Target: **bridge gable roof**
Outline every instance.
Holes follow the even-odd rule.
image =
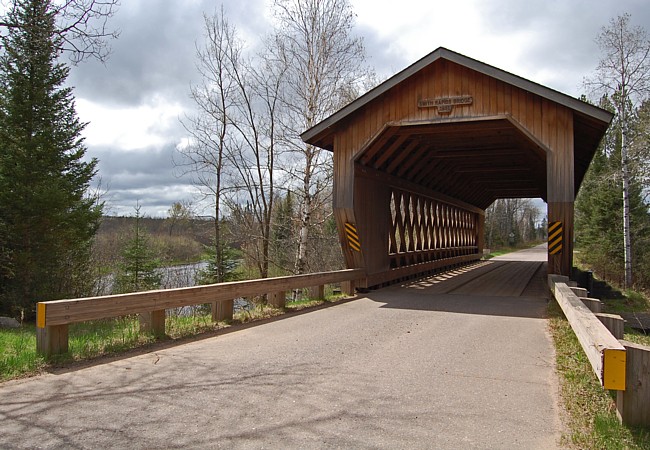
[[[440,47],[376,87],[314,126],[301,134],[302,140],[313,145],[333,151],[333,138],[338,125],[343,122],[356,112],[427,67],[440,60],[446,60],[467,68],[515,87],[567,108],[571,110],[600,131],[596,139],[590,139],[597,143],[614,116],[610,112],[534,82],[452,51],[443,47]]]

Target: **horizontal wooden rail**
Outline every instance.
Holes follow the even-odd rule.
[[[222,283],[202,286],[94,297],[41,302],[37,303],[37,350],[47,355],[67,352],[68,344],[67,325],[73,323],[136,314],[149,314],[141,324],[160,335],[161,327],[164,334],[164,315],[166,309],[209,303],[213,304],[213,318],[220,320],[232,316],[232,301],[237,298],[271,294],[273,305],[284,306],[284,300],[280,293],[295,289],[310,288],[322,291],[318,287],[327,284],[342,283],[347,286],[347,291],[353,291],[354,281],[365,278],[365,273],[361,268],[290,276]],[[226,304],[229,311],[223,310]]]
[[[625,391],[626,385],[626,349],[608,330],[580,299],[567,283],[568,278],[556,275],[549,275],[549,286],[579,341],[596,375],[605,389]]]

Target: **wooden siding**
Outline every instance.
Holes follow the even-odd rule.
[[[484,211],[496,198],[540,197],[549,203],[549,219],[565,223],[565,251],[560,255],[549,259],[549,268],[557,273],[568,274],[572,265],[573,203],[577,190],[607,124],[572,107],[568,102],[560,103],[542,95],[546,88],[525,90],[526,82],[513,85],[475,69],[441,57],[372,97],[360,107],[351,109],[326,128],[321,127],[311,142],[334,151],[334,206],[340,231],[346,223],[355,224],[360,231],[363,250],[355,253],[346,245],[344,232],[340,232],[347,267],[365,268],[368,273],[414,265],[449,256],[465,256],[467,251],[480,256],[483,247]],[[413,232],[408,228],[402,229],[394,213],[396,191],[400,202],[412,193],[437,198],[452,199],[451,204],[461,208],[448,210],[445,205],[431,209],[447,218],[444,233],[457,233],[454,223],[467,216],[474,239],[462,238],[459,247],[472,248],[437,254],[437,249],[407,248],[398,256],[387,247]],[[404,204],[406,214],[438,204],[418,201],[411,206]],[[440,107],[441,100],[451,105]]]
[[[450,162],[437,163],[433,158],[427,159],[432,149],[411,142],[409,147],[403,131],[386,129],[387,125],[423,122],[430,123],[430,129],[435,129],[435,124],[498,116],[505,116],[536,140],[528,146],[537,149],[540,145],[551,152],[562,153],[567,146],[571,146],[574,138],[573,111],[532,93],[524,91],[460,65],[441,59],[430,65],[352,114],[336,128],[335,157],[338,169],[334,174],[339,184],[350,184],[348,175],[354,171],[353,162],[360,159],[362,163],[372,162],[372,166],[391,173],[399,169],[397,176],[406,177],[410,176],[420,183],[431,173],[444,173],[449,171]],[[440,115],[436,108],[418,108],[418,100],[456,96],[472,96],[472,105],[455,105],[450,113]],[[530,148],[518,153],[520,164],[527,167],[537,166],[536,177],[546,178],[545,162]],[[560,176],[567,181],[559,188],[564,190],[563,200],[575,195],[574,176],[566,177],[566,171],[574,167],[562,166]],[[486,166],[490,165],[490,142],[484,131],[480,147],[485,147],[482,157],[474,162]],[[469,137],[476,131],[466,126],[445,133],[448,139]],[[481,198],[473,198],[473,203],[484,208],[496,198],[487,194]],[[526,139],[519,133],[513,138],[517,141],[511,148],[522,148]],[[481,185],[468,176],[467,182],[469,190],[479,191]],[[534,195],[536,189],[518,189],[526,196],[546,197],[546,192],[541,195]],[[349,203],[341,203],[345,200],[337,196],[334,207],[348,207]],[[414,169],[413,164],[419,160],[431,165]],[[445,180],[439,180],[437,185],[426,186],[437,191]],[[512,198],[517,190],[516,186],[508,192]],[[504,131],[494,130],[494,138]],[[407,167],[403,165],[406,159],[410,160]],[[469,194],[465,193],[466,198],[471,199]],[[383,149],[384,154],[376,154]]]

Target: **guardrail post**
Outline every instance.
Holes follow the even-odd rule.
[[[139,314],[140,322],[140,331],[152,333],[156,337],[163,337],[165,334],[165,310],[156,310],[148,312]]]
[[[576,287],[572,287],[570,288],[577,297],[582,298],[587,298],[588,296],[588,291],[584,288]]]
[[[267,294],[268,305],[269,304],[274,307],[279,308],[283,308],[285,307],[286,299],[286,293],[285,291],[281,291],[279,292],[271,293]]]
[[[624,327],[625,321],[620,315],[601,313],[596,313],[595,315],[605,326],[615,338],[621,340],[624,336]]]
[[[323,300],[325,298],[324,291],[324,285],[320,285],[318,286],[313,286],[309,288],[309,295],[311,299]]]
[[[234,306],[234,300],[224,300],[226,301],[215,302],[211,303],[212,319],[213,323],[214,322],[233,320]]]
[[[345,281],[341,282],[341,289],[343,293],[350,296],[354,296],[355,294],[355,281],[351,280],[349,281]]]
[[[617,412],[622,422],[627,425],[649,427],[650,425],[650,391],[650,347],[637,344],[621,340],[621,344],[625,347],[627,356],[626,381],[626,390],[617,392]]]
[[[68,324],[63,325],[51,326],[46,326],[42,328],[38,327],[36,328],[37,352],[48,358],[53,355],[67,353],[68,351]]]
[[[592,312],[596,314],[601,312],[602,310],[602,302],[598,299],[591,298],[585,297],[579,297],[583,304],[589,308]]]

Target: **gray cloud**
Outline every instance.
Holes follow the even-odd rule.
[[[415,61],[410,61],[406,58],[402,49],[390,38],[381,37],[377,31],[366,26],[358,26],[355,31],[357,36],[361,37],[363,40],[367,58],[367,64],[375,69],[380,80],[386,79],[410,65]]]
[[[523,2],[516,0],[501,0],[497,2],[479,2],[482,13],[486,18],[484,24],[485,32],[496,35],[515,35],[529,33],[534,37],[526,44],[519,63],[532,73],[543,74],[544,78],[532,80],[546,84],[553,88],[575,96],[585,93],[581,81],[595,70],[599,57],[599,50],[594,40],[602,27],[608,25],[610,19],[626,12],[632,14],[632,25],[642,25],[646,30],[650,30],[650,3],[646,1],[626,0],[614,2],[607,0],[584,0],[568,1],[558,0],[531,2]],[[513,41],[513,46],[521,44]]]
[[[108,214],[129,215],[133,213],[136,203],[142,205],[142,212],[154,216],[164,215],[173,203],[183,200],[190,200],[194,192],[194,187],[189,179],[175,176],[172,161],[172,156],[175,151],[174,145],[168,145],[161,148],[151,147],[134,151],[130,151],[106,147],[94,147],[91,154],[99,159],[98,167],[102,187],[108,190],[106,197],[106,207]]]
[[[203,42],[204,13],[211,14],[220,6],[209,0],[190,1],[130,0],[124,2],[110,24],[121,31],[120,38],[112,42],[113,53],[105,65],[91,60],[73,68],[69,80],[77,97],[112,108],[134,108],[151,103],[152,99],[163,98],[170,103],[180,103],[190,114],[193,105],[189,97],[190,84],[198,81],[195,65],[196,45]],[[165,137],[169,142],[161,148],[153,147],[135,150],[89,145],[88,156],[98,158],[99,181],[107,190],[107,212],[111,214],[132,214],[137,201],[142,207],[142,212],[151,215],[164,215],[173,202],[189,198],[194,189],[188,177],[176,178],[172,158],[175,146],[185,134],[180,121],[170,126],[154,126],[149,131]],[[223,5],[229,20],[236,25],[244,37],[256,37],[265,33],[267,25],[263,8],[263,0],[250,0],[239,2],[231,0]],[[101,123],[102,128],[112,124]]]
[[[69,80],[77,97],[113,108],[132,108],[149,104],[156,98],[164,98],[167,102],[181,104],[190,115],[193,107],[188,94],[190,83],[198,81],[195,66],[195,44],[203,41],[203,12],[211,13],[220,5],[208,0],[164,1],[158,0],[129,0],[124,2],[111,24],[122,31],[120,38],[112,43],[113,53],[105,66],[91,60],[73,69]],[[607,0],[541,1],[500,0],[476,2],[483,18],[481,34],[506,38],[504,48],[493,49],[497,52],[517,51],[517,66],[526,68],[524,73],[516,73],[571,95],[582,94],[581,81],[595,69],[599,55],[594,40],[600,29],[619,13],[630,12],[634,25],[641,25],[650,31],[650,2],[633,0],[611,2]],[[174,147],[185,134],[179,122],[156,131],[168,141],[163,145],[134,150],[89,145],[89,155],[100,159],[99,169],[103,182],[109,186],[110,212],[118,214],[131,214],[137,200],[148,215],[163,215],[172,202],[191,197],[192,185],[188,178],[175,178],[172,157]],[[380,79],[386,79],[415,61],[405,59],[404,43],[397,43],[398,36],[386,36],[380,33],[381,25],[357,27],[355,32],[364,38],[369,64],[374,67]],[[226,1],[225,8],[229,18],[252,48],[268,30],[269,22],[264,0]],[[468,56],[490,64],[490,55],[467,54]],[[439,42],[431,42],[430,52],[439,46]],[[397,24],[406,29],[411,24]],[[458,33],[466,31],[459,25]]]
[[[123,106],[135,106],[154,96],[163,96],[185,103],[189,102],[188,93],[190,83],[196,81],[195,58],[196,43],[202,43],[204,15],[214,13],[215,3],[207,0],[189,1],[132,0],[124,3],[110,24],[121,31],[120,38],[112,42],[113,51],[106,65],[91,60],[73,69],[69,80],[77,96],[112,105]],[[231,22],[246,24],[242,31],[248,34],[259,34],[263,32],[264,23],[261,6],[262,0],[247,0],[245,12],[242,2],[231,1],[224,6]]]

